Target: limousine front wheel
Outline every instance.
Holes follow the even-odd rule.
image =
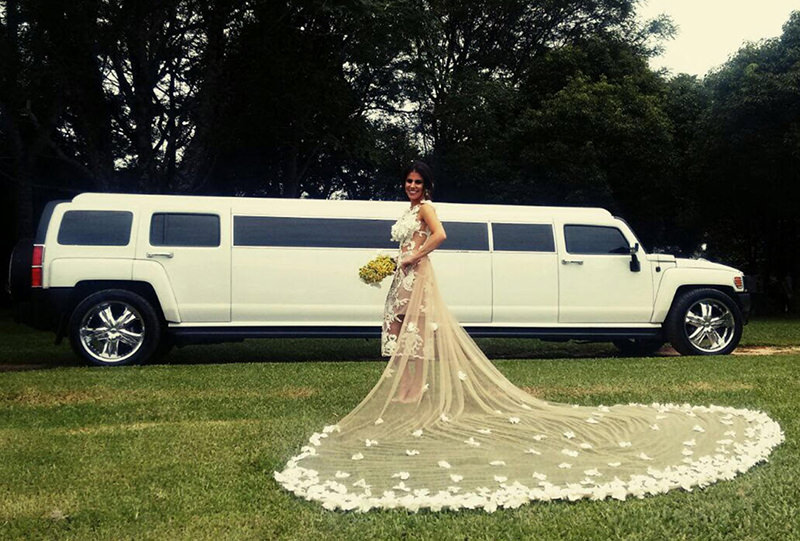
[[[91,363],[102,366],[114,366],[135,364],[146,360],[152,356],[158,345],[161,335],[160,323],[155,311],[149,302],[137,294],[129,291],[112,289],[100,291],[88,296],[77,305],[69,321],[69,332],[71,345],[77,354]]]
[[[666,332],[673,347],[680,353],[686,355],[703,355],[728,354],[735,349],[741,338],[743,327],[743,319],[741,311],[735,301],[722,292],[714,289],[700,289],[686,292],[676,299],[665,323]]]

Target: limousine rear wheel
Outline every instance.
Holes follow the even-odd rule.
[[[161,337],[161,326],[157,315],[151,304],[138,294],[126,290],[112,289],[97,292],[87,297],[77,305],[71,316],[69,323],[69,333],[71,345],[77,354],[91,363],[100,366],[115,366],[137,364],[150,358],[155,352]]]
[[[735,349],[741,338],[743,327],[743,317],[737,303],[723,292],[713,289],[699,289],[683,293],[675,301],[665,323],[665,329],[670,342],[679,353],[686,355],[726,355]]]

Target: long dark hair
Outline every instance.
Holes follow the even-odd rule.
[[[414,161],[403,170],[402,179],[403,186],[408,176],[411,172],[417,172],[423,179],[424,198],[428,200],[432,200],[434,185],[433,173],[430,167],[425,163],[421,161]]]

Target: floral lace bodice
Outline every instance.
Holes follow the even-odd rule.
[[[390,357],[397,347],[397,338],[412,290],[413,290],[416,274],[414,267],[404,267],[400,264],[403,258],[418,250],[431,234],[430,228],[419,218],[419,212],[422,204],[430,204],[429,200],[423,202],[408,209],[391,228],[391,238],[399,243],[399,252],[397,258],[397,269],[386,300],[382,336],[382,355]]]
[[[422,204],[430,204],[427,200],[408,209],[391,228],[391,239],[399,243],[400,256],[403,256],[412,252],[424,243],[424,242],[430,234],[430,230],[424,222],[419,217],[419,211]]]

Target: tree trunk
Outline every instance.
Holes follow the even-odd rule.
[[[11,88],[7,88],[8,94],[0,103],[3,109],[0,118],[4,118],[12,153],[12,179],[14,187],[15,238],[33,235],[33,210],[32,177],[30,162],[20,125],[20,113],[23,109],[24,101],[20,70],[19,15],[19,6],[17,0],[8,0],[6,6],[6,39],[10,58],[5,68],[5,76]]]

